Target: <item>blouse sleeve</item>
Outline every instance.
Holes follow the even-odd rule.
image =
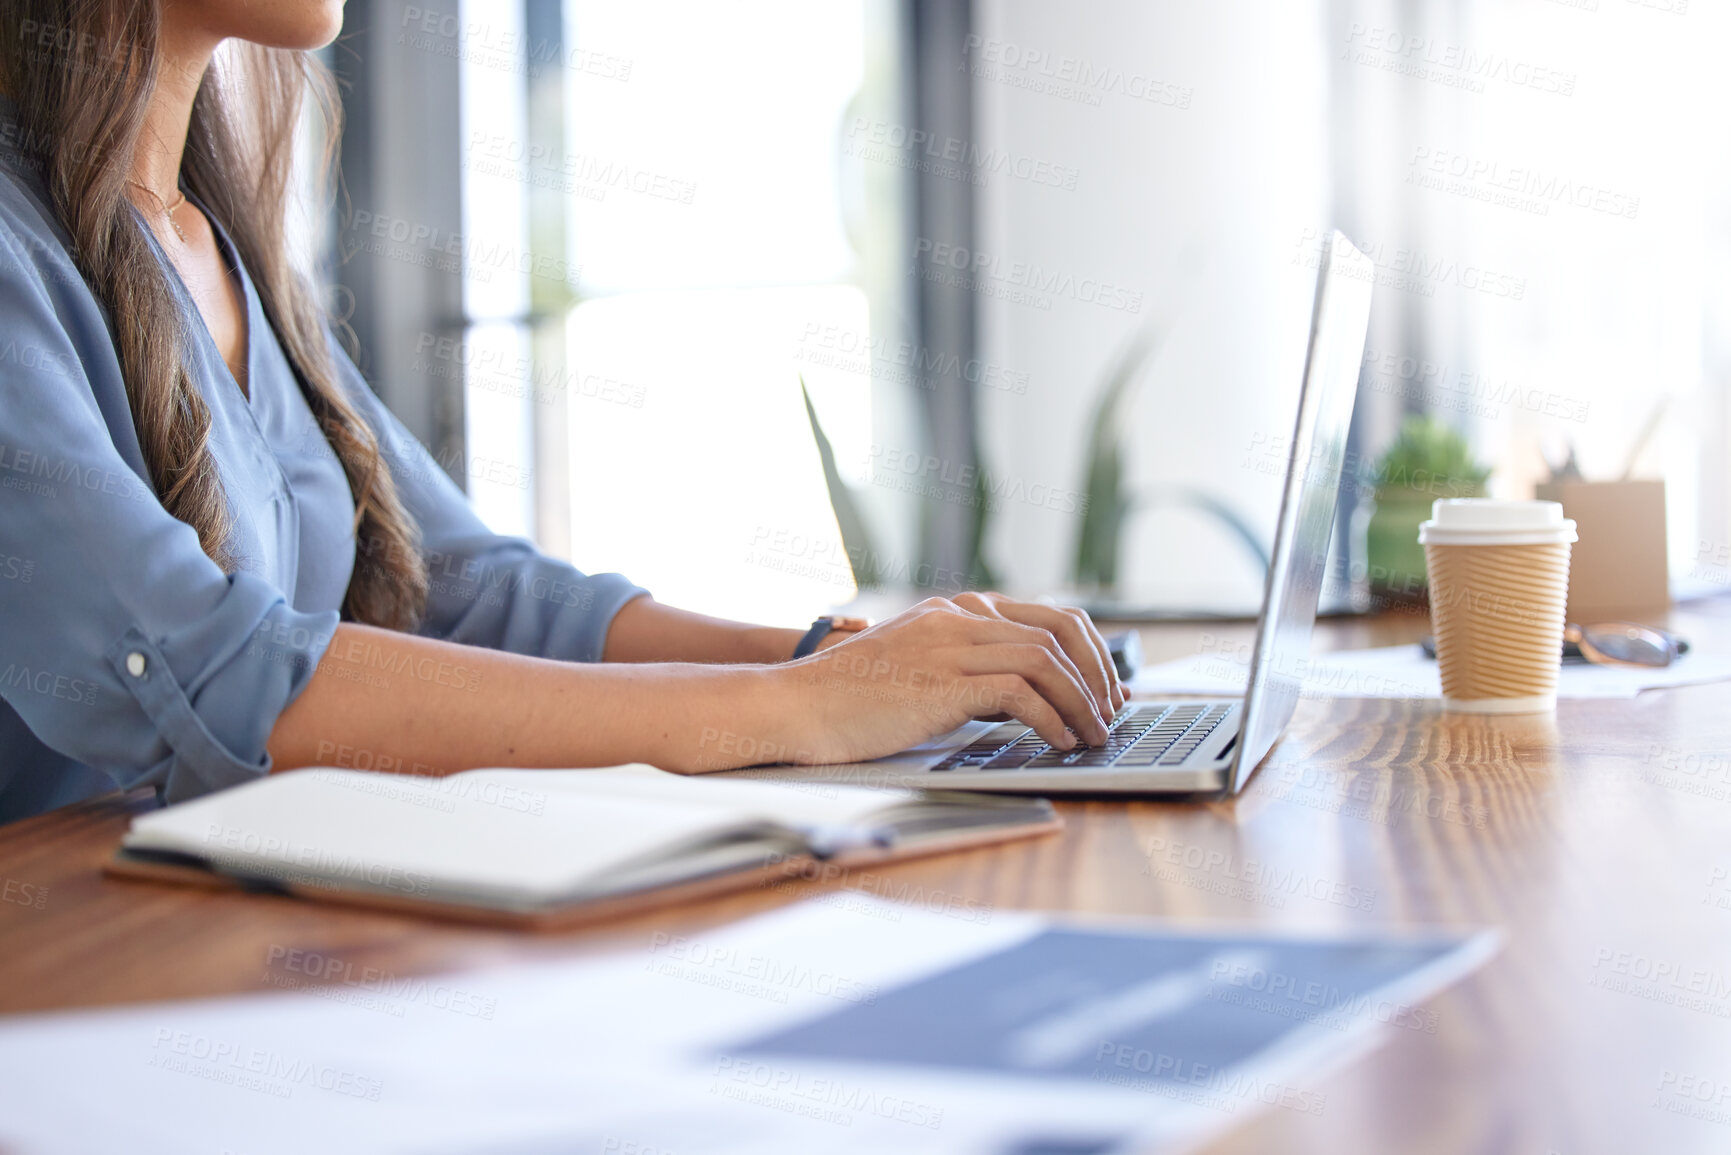
[[[461,491],[415,437],[376,397],[348,356],[332,338],[333,358],[350,396],[377,433],[403,502],[419,525],[429,572],[430,593],[421,632],[430,637],[532,656],[584,662],[600,661],[612,618],[625,603],[647,592],[617,573],[587,575],[567,563],[542,555],[526,540],[492,533],[480,520]]]
[[[123,788],[152,784],[171,803],[260,776],[271,767],[265,745],[278,716],[304,688],[337,623],[336,613],[297,613],[273,584],[245,572],[227,575],[202,552],[195,532],[158,503],[133,439],[115,433],[132,429],[110,334],[93,298],[51,283],[22,235],[0,222],[0,500],[0,694],[42,742],[65,756],[110,774]]]

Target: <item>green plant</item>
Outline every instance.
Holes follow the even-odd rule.
[[[1378,493],[1399,490],[1420,490],[1434,497],[1466,497],[1480,494],[1491,470],[1475,462],[1469,443],[1460,433],[1432,416],[1412,416],[1404,421],[1395,440],[1380,458],[1375,478]]]
[[[1122,431],[1124,409],[1131,395],[1131,387],[1159,345],[1154,329],[1144,327],[1126,344],[1112,363],[1099,394],[1090,427],[1084,496],[1085,502],[1072,571],[1073,580],[1078,587],[1108,589],[1116,585],[1119,547],[1123,529],[1135,500],[1127,491]]]
[[[1001,583],[986,554],[985,545],[990,515],[993,509],[987,471],[983,465],[974,471],[972,490],[972,504],[973,516],[969,544],[967,585],[972,589],[996,589]],[[975,448],[976,461],[979,456],[977,442]]]
[[[861,590],[878,588],[886,584],[882,556],[875,547],[869,524],[851,489],[840,475],[832,445],[823,429],[802,376],[800,382],[808,420],[819,455],[831,505],[857,588]],[[969,539],[968,588],[993,588],[999,583],[983,552],[991,500],[985,469],[977,469],[973,471],[972,496],[968,506],[973,512]],[[929,505],[924,512],[929,517]]]
[[[1419,525],[1429,516],[1433,499],[1482,496],[1489,469],[1476,463],[1465,437],[1432,416],[1407,417],[1393,442],[1379,460],[1375,478],[1375,504],[1369,520],[1365,525],[1364,543],[1368,585],[1378,596],[1398,601],[1417,601],[1425,598],[1428,579],[1424,547],[1418,543]]]

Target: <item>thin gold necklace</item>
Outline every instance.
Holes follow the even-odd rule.
[[[177,196],[173,203],[167,203],[150,187],[135,180],[128,179],[128,183],[145,192],[156,200],[168,222],[184,244],[189,240],[185,233],[174,217],[174,212],[187,202],[184,191],[177,190]]]

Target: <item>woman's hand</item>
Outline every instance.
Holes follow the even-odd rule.
[[[1092,745],[1105,742],[1107,722],[1125,701],[1105,642],[1082,611],[1021,602],[989,593],[965,593],[953,599],[933,598],[807,658],[778,668],[776,674],[788,697],[786,749],[797,751],[799,760],[820,763],[859,761],[891,754],[950,730],[970,719],[1011,717],[1026,723],[1056,748],[1070,749],[1078,738]]]
[[[1078,608],[1023,602],[990,592],[968,592],[956,596],[953,601],[964,609],[979,615],[999,618],[1044,629],[1053,635],[1082,673],[1101,713],[1109,720],[1123,706],[1127,696],[1120,683],[1108,645],[1086,612]]]

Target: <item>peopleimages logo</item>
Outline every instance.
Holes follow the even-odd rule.
[[[1475,370],[1458,369],[1427,360],[1367,345],[1363,359],[1370,390],[1429,401],[1434,407],[1473,411],[1479,416],[1494,418],[1506,407],[1540,416],[1582,423],[1588,419],[1590,402],[1551,390],[1531,387]]]
[[[652,935],[650,951],[652,958],[645,970],[665,976],[683,978],[706,985],[786,1002],[791,993],[808,993],[863,1005],[874,1005],[879,993],[878,985],[764,955],[658,931]]]
[[[0,684],[12,689],[26,689],[44,696],[87,705],[95,705],[98,695],[98,685],[93,682],[43,669],[11,663],[0,674]]]
[[[566,46],[563,41],[531,35],[519,29],[495,26],[479,20],[463,20],[455,14],[405,5],[399,25],[398,44],[535,77],[550,66],[613,81],[629,81],[633,66],[633,60],[587,49]]]
[[[946,379],[1020,395],[1027,394],[1030,374],[975,357],[964,361],[955,353],[931,349],[919,343],[808,321],[794,351],[796,360],[905,384],[911,384],[930,392]]]
[[[1436,1034],[1439,1020],[1436,1012],[1377,996],[1374,992],[1352,991],[1330,984],[1228,958],[1216,958],[1210,969],[1208,998],[1336,1028],[1369,1021],[1430,1034]]]
[[[1523,301],[1527,284],[1526,278],[1451,257],[1445,257],[1417,249],[1395,248],[1354,239],[1355,246],[1373,262],[1374,270],[1367,279],[1380,288],[1401,290],[1425,297],[1434,297],[1438,284],[1449,285],[1511,301]],[[1307,269],[1319,269],[1326,237],[1312,227],[1301,230],[1292,263]]]
[[[604,199],[608,190],[614,189],[687,205],[694,201],[696,182],[636,167],[625,162],[584,153],[565,151],[478,129],[470,133],[461,163],[466,170],[514,179],[598,201]]]
[[[497,1000],[441,981],[417,976],[398,976],[393,972],[370,966],[358,966],[351,961],[313,951],[273,944],[268,948],[266,958],[267,978],[274,976],[278,980],[272,985],[294,987],[300,985],[289,976],[305,978],[308,990],[315,984],[349,987],[401,1002],[416,1003],[473,1018],[493,1020],[497,1009]]]
[[[1650,956],[1640,952],[1601,947],[1595,953],[1589,985],[1711,1014],[1718,1017],[1731,1017],[1731,974],[1691,964],[1679,958]]]
[[[155,495],[138,476],[126,471],[114,471],[95,465],[86,466],[65,458],[54,457],[0,442],[0,487],[16,489],[47,497],[57,496],[62,488],[87,490],[130,500],[154,500]],[[16,359],[15,344],[0,346],[0,366]],[[26,368],[34,368],[41,364],[27,360],[17,362]]]
[[[272,877],[292,881],[305,881],[311,885],[335,885],[335,880],[406,894],[425,895],[430,892],[431,876],[379,860],[369,860],[240,828],[209,823],[202,840],[211,850],[205,855],[213,864],[252,877]]]
[[[960,138],[944,136],[885,120],[856,116],[849,130],[848,153],[870,160],[890,162],[906,154],[936,166],[922,169],[982,183],[987,176],[1005,176],[1074,191],[1080,174],[1076,168],[1008,150],[986,146]]]
[[[944,1112],[939,1106],[890,1094],[869,1086],[833,1077],[819,1076],[771,1065],[751,1058],[722,1055],[717,1058],[711,1090],[728,1098],[782,1110],[808,1119],[850,1126],[857,1114],[931,1130],[941,1128]]]
[[[1011,502],[1078,516],[1087,512],[1088,495],[1067,488],[1013,476],[999,475],[978,465],[958,463],[916,451],[873,445],[866,464],[874,483],[948,503],[974,507],[983,506],[992,513]]]
[[[1397,30],[1355,22],[1350,25],[1341,58],[1351,62],[1476,93],[1485,92],[1487,82],[1498,82],[1565,97],[1574,93],[1577,75],[1493,51],[1484,51],[1424,35],[1404,34]]]
[[[1253,858],[1246,858],[1215,848],[1155,837],[1148,845],[1151,869],[1163,864],[1210,875],[1279,897],[1302,895],[1313,900],[1369,912],[1375,908],[1376,890],[1326,878]]]
[[[1249,1075],[1231,1065],[1221,1066],[1109,1040],[1100,1042],[1094,1056],[1095,1066],[1089,1075],[1097,1081],[1163,1095],[1211,1107],[1231,1113],[1247,1103],[1276,1106],[1306,1114],[1322,1114],[1326,1104],[1326,1095]],[[1109,1070],[1109,1066],[1150,1077],[1143,1079]]]
[[[267,1049],[172,1028],[157,1028],[149,1065],[213,1081],[228,1083],[288,1099],[296,1087],[304,1086],[357,1099],[376,1101],[382,1096],[382,1081]]]
[[[25,882],[7,877],[0,884],[0,901],[39,910],[44,909],[47,902],[48,888],[42,885]]]
[[[1059,297],[1131,313],[1140,313],[1145,294],[1092,277],[1078,277],[1071,273],[1048,269],[1031,262],[1005,260],[994,254],[920,236],[915,243],[914,258],[922,279],[953,285],[1049,311],[1052,299]]]
[[[1158,78],[1152,73],[1099,64],[1087,59],[970,33],[964,41],[965,69],[974,77],[1098,107],[1106,93],[1182,111],[1189,108],[1195,91],[1191,87]]]
[[[1640,198],[1528,166],[1509,165],[1495,159],[1416,145],[1409,160],[1409,182],[1442,191],[1457,192],[1480,199],[1507,195],[1493,202],[1547,216],[1552,204],[1563,204],[1620,218],[1635,219],[1640,208]]]

